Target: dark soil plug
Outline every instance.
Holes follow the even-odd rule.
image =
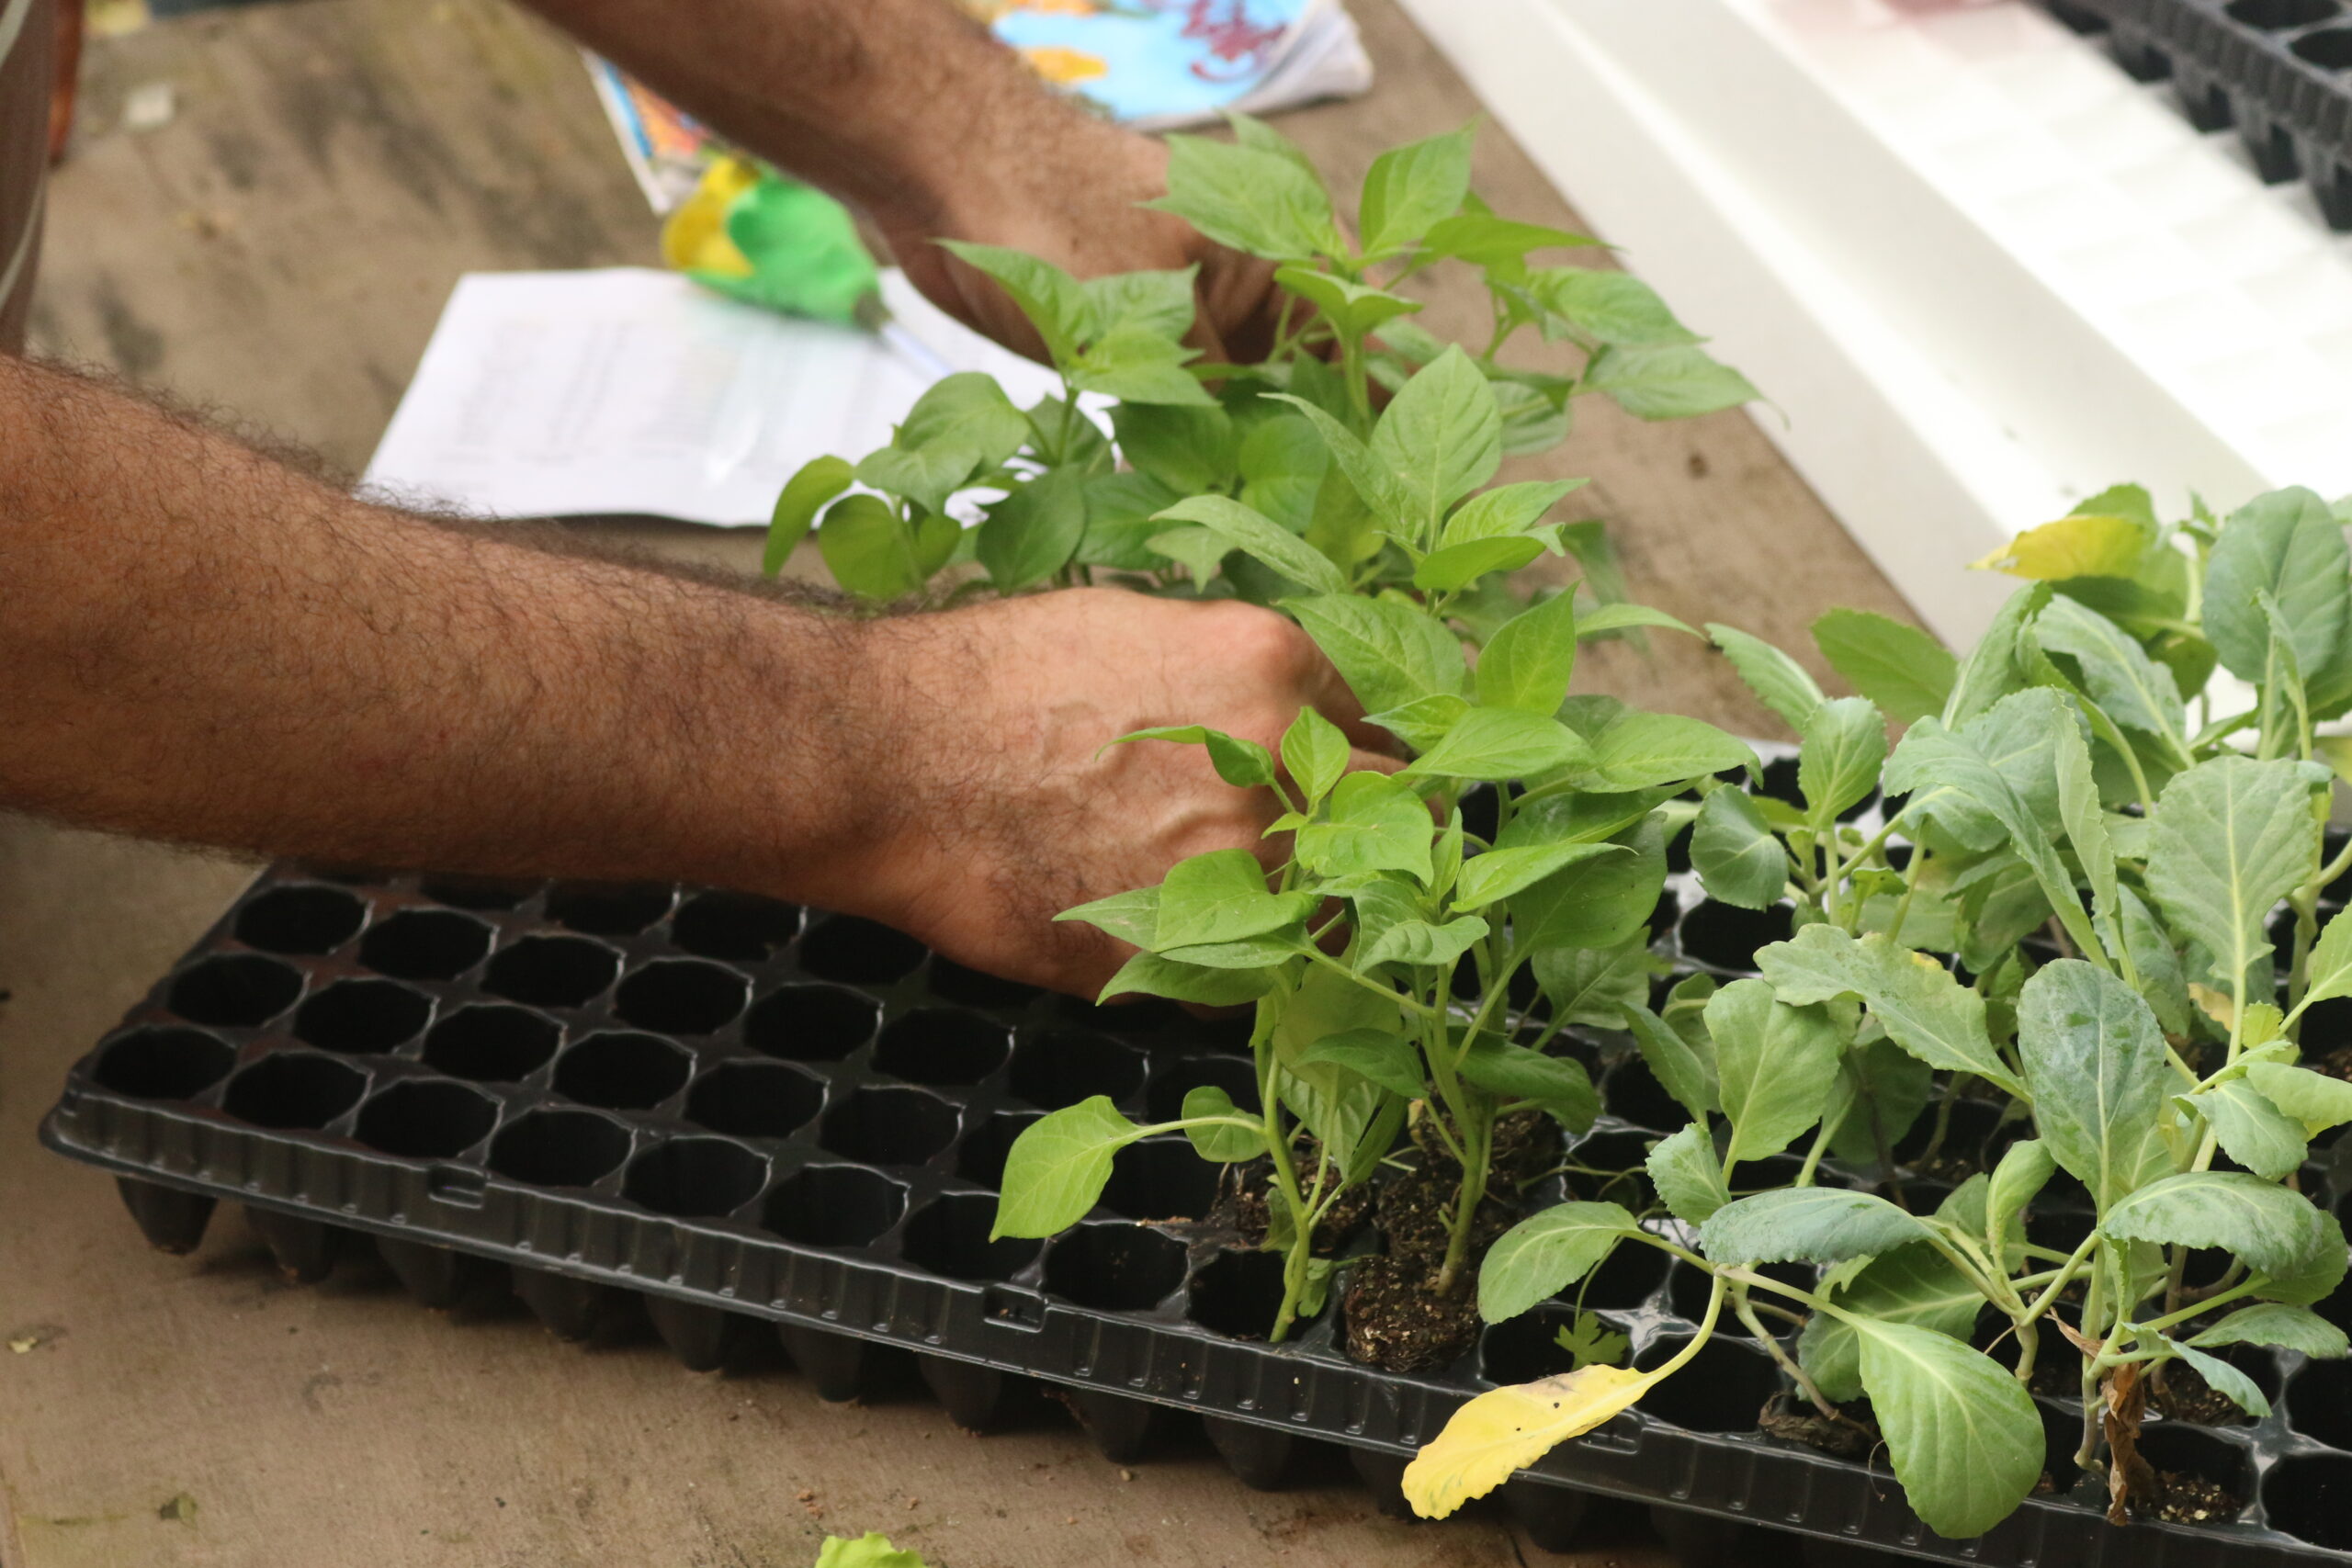
[[[1759,1415],[1757,1427],[1767,1436],[1797,1443],[1849,1460],[1865,1461],[1882,1439],[1865,1401],[1855,1414],[1841,1410],[1836,1417],[1824,1413],[1801,1397],[1781,1392],[1768,1400]]]
[[[1348,1353],[1352,1359],[1395,1371],[1431,1371],[1451,1364],[1476,1344],[1480,1325],[1474,1292],[1465,1289],[1450,1297],[1440,1297],[1434,1291],[1434,1273],[1388,1255],[1360,1258],[1351,1269],[1343,1309]]]

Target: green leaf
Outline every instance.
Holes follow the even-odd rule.
[[[1960,666],[1940,717],[1947,728],[1960,728],[1992,707],[1998,700],[2031,683],[2020,668],[2023,649],[2032,646],[2031,626],[2052,594],[2047,583],[2036,583],[2013,594],[1996,615],[1990,626]]]
[[[1575,663],[1577,636],[1576,620],[1570,594],[1559,593],[1512,617],[1488,640],[1475,672],[1478,700],[1484,706],[1511,708],[1551,717],[1566,699]]]
[[[2170,1077],[2164,1038],[2145,1001],[2120,980],[2081,960],[2062,959],[2046,965],[2025,983],[2018,1005],[2018,1048],[2040,1134],[2058,1164],[2086,1185],[2101,1213],[2173,1166],[2159,1130]]]
[[[2265,678],[2272,632],[2257,599],[2264,591],[2274,596],[2293,635],[2293,649],[2301,670],[2317,671],[2331,661],[2352,622],[2352,554],[2348,554],[2341,527],[2319,496],[2305,489],[2289,489],[2263,495],[2232,516],[2224,525],[2209,558],[2203,597],[2203,629],[2224,666],[2243,679],[2258,682]]]
[[[1485,1321],[1499,1323],[1517,1316],[1570,1287],[1604,1261],[1619,1242],[1640,1232],[1631,1214],[1618,1204],[1571,1201],[1543,1211],[1514,1225],[1493,1244],[1478,1273],[1478,1311]]]
[[[808,534],[820,511],[850,486],[854,476],[850,464],[839,457],[822,456],[806,464],[792,476],[780,493],[773,510],[763,558],[763,575],[775,577],[802,539]]]
[[[1570,1355],[1577,1369],[1596,1365],[1616,1365],[1622,1363],[1632,1347],[1629,1335],[1607,1329],[1603,1319],[1589,1310],[1579,1310],[1571,1325],[1557,1329],[1555,1345]]]
[[[1131,322],[1103,333],[1064,370],[1072,388],[1137,403],[1213,406],[1215,400],[1185,366],[1198,353],[1177,340]]]
[[[1413,502],[1401,478],[1373,452],[1350,428],[1320,406],[1303,397],[1285,394],[1266,394],[1270,398],[1293,404],[1318,434],[1333,461],[1363,504],[1383,522],[1401,531],[1412,533]]]
[[[1705,629],[1713,643],[1727,656],[1737,673],[1764,704],[1793,730],[1801,733],[1814,710],[1826,700],[1817,683],[1789,654],[1749,634],[1720,623],[1707,623]]]
[[[1045,1237],[1069,1228],[1093,1208],[1111,1174],[1115,1153],[1143,1135],[1142,1131],[1121,1115],[1108,1097],[1098,1095],[1046,1115],[1023,1131],[1008,1152],[990,1240],[1007,1236]]]
[[[1586,761],[1591,755],[1585,742],[1569,728],[1550,716],[1514,709],[1480,707],[1468,710],[1440,742],[1408,766],[1405,776],[1454,778],[1493,782],[1514,780]]]
[[[2023,1221],[2027,1208],[2046,1185],[2057,1165],[2045,1143],[2039,1139],[2022,1139],[2009,1145],[1993,1173],[1986,1201],[1987,1213],[1996,1235],[1987,1237],[2000,1247],[2009,1268],[2017,1267],[2012,1254],[2024,1244]]]
[[[1832,1127],[1829,1147],[1831,1154],[1860,1168],[1876,1163],[1883,1142],[1890,1146],[1907,1134],[1936,1092],[1932,1069],[1886,1038],[1878,1038],[1850,1048],[1842,1065],[1840,1096],[1846,1102],[1825,1118]]]
[[[2344,1330],[2303,1307],[2273,1303],[2249,1306],[2233,1313],[2186,1341],[2188,1345],[2205,1349],[2243,1343],[2280,1347],[2317,1359],[2341,1359],[2352,1350]]]
[[[2245,1081],[2286,1116],[2297,1122],[2307,1137],[2352,1120],[2352,1084],[2306,1068],[2276,1062],[2254,1062],[2246,1067]],[[2252,1166],[2232,1151],[2232,1157]]]
[[[1090,300],[1077,280],[1065,271],[1027,253],[1002,247],[942,240],[940,246],[993,279],[1035,325],[1057,366],[1075,357],[1079,344],[1095,334],[1097,324]]]
[[[1297,829],[1295,852],[1299,863],[1320,876],[1334,877],[1388,870],[1406,872],[1427,885],[1431,876],[1430,847],[1434,828],[1427,807],[1410,788],[1375,772],[1348,773],[1332,790],[1325,819]]]
[[[1579,771],[1577,781],[1581,788],[1602,792],[1622,792],[1658,784],[1680,783],[1733,768],[1758,766],[1753,749],[1711,724],[1681,716],[1628,710],[1618,715],[1589,738],[1591,755]]]
[[[1358,218],[1365,257],[1381,256],[1405,248],[1461,208],[1469,187],[1471,146],[1476,125],[1388,150],[1375,158],[1363,182]]]
[[[1780,1001],[1763,979],[1743,979],[1725,987],[1708,1000],[1703,1014],[1714,1045],[1722,1106],[1734,1129],[1724,1165],[1776,1155],[1822,1118],[1848,1038],[1826,1006],[1795,1007]]]
[[[1238,444],[1233,421],[1223,408],[1120,402],[1111,412],[1119,451],[1135,468],[1185,495],[1197,494],[1227,483],[1237,464]]]
[[[1041,582],[1061,570],[1075,553],[1086,529],[1087,516],[1083,477],[1074,469],[1053,469],[1017,488],[989,507],[987,520],[978,526],[978,558],[999,591],[1008,594]]]
[[[2320,1214],[2322,1239],[2310,1257],[2284,1274],[2274,1275],[2265,1281],[2259,1293],[2267,1299],[2308,1306],[2328,1299],[2343,1282],[2352,1258],[2347,1252],[2342,1226],[2333,1214],[2322,1211]]]
[[[1487,936],[1489,929],[1487,921],[1475,916],[1464,916],[1440,925],[1419,919],[1400,922],[1387,929],[1364,953],[1360,964],[1368,969],[1385,963],[1399,963],[1417,967],[1444,967],[1448,969],[1466,952]]]
[[[1701,634],[1674,616],[1646,606],[1619,602],[1592,606],[1579,618],[1577,634],[1580,640],[1645,628],[1660,628],[1696,637]]]
[[[1856,1316],[1860,1377],[1910,1508],[1936,1533],[1957,1541],[1980,1535],[2008,1516],[2031,1493],[2042,1472],[2046,1445],[2041,1421],[2030,1396],[2009,1371],[1955,1338],[1927,1327]]]
[[[1340,672],[1357,699],[1369,713],[1395,709],[1432,694],[1462,695],[1468,682],[1461,642],[1442,624],[1417,608],[1389,600],[1340,595],[1283,601],[1282,607],[1296,618]]]
[[[1173,866],[1162,883],[1153,950],[1237,941],[1274,931],[1302,920],[1317,900],[1305,893],[1275,894],[1268,890],[1264,869],[1248,851],[1230,848],[1191,857]]]
[[[1167,175],[1168,196],[1144,205],[1178,214],[1213,241],[1259,256],[1280,261],[1308,261],[1319,254],[1339,254],[1343,250],[1328,194],[1311,169],[1285,154],[1259,146],[1226,143],[1187,135],[1169,135],[1164,140],[1170,154]]]
[[[1410,1040],[1380,1029],[1354,1029],[1324,1037],[1306,1046],[1299,1057],[1301,1065],[1327,1064],[1342,1067],[1409,1100],[1428,1096],[1420,1055]]]
[[[1346,336],[1360,337],[1377,331],[1395,318],[1421,310],[1423,303],[1335,275],[1292,264],[1276,269],[1274,276],[1278,286],[1311,302],[1319,313]]]
[[[1600,1112],[1600,1100],[1582,1064],[1569,1058],[1552,1056],[1533,1048],[1506,1043],[1493,1036],[1481,1034],[1471,1042],[1456,1066],[1463,1080],[1501,1099],[1523,1100],[1539,1107],[1577,1132],[1588,1130]]]
[[[2201,945],[2211,957],[2216,976],[2233,997],[2239,994],[2256,962],[2272,953],[2265,924],[2278,901],[2317,874],[2321,835],[2314,811],[2314,788],[2295,761],[2264,761],[2225,754],[2177,774],[2165,786],[2153,815],[2145,878],[2150,895],[2177,933]]]
[[[1690,1123],[1657,1144],[1646,1157],[1645,1169],[1662,1201],[1675,1217],[1689,1224],[1700,1224],[1731,1201],[1704,1122]]]
[[[2278,1181],[2302,1164],[2307,1153],[2307,1131],[2243,1076],[2174,1099],[2176,1104],[2206,1118],[2220,1145],[2232,1160],[2267,1180]]]
[[[1433,592],[1453,592],[1493,573],[1518,570],[1544,553],[1544,542],[1533,537],[1477,539],[1441,547],[1426,557],[1413,571],[1414,586]]]
[[[1633,851],[1629,855],[1604,855],[1568,865],[1515,895],[1509,903],[1513,941],[1517,953],[1539,952],[1547,947],[1615,948],[1643,928],[1657,903],[1667,875],[1663,831],[1655,818],[1646,818],[1634,827],[1611,835],[1610,840]]]
[[[1559,229],[1500,219],[1489,213],[1472,212],[1448,217],[1430,227],[1424,244],[1432,256],[1457,258],[1479,266],[1494,266],[1519,261],[1530,252],[1540,249],[1596,246],[1600,242]]]
[[[1091,924],[1114,937],[1139,947],[1148,947],[1156,941],[1160,889],[1156,886],[1125,892],[1065,910],[1054,917],[1057,921],[1077,920]]]
[[[1604,843],[1561,843],[1487,851],[1466,860],[1458,877],[1453,908],[1457,912],[1482,908],[1510,897],[1566,866],[1604,855],[1628,855],[1625,846]]]
[[[2086,693],[2118,725],[2162,739],[2178,754],[2186,750],[2185,716],[2180,695],[2171,671],[2151,659],[2138,641],[2112,621],[2063,593],[2054,597],[2034,624],[2034,636],[2046,650],[2072,658],[2080,669]]]
[[[1873,1259],[1834,1296],[1837,1304],[1851,1313],[1880,1321],[1914,1326],[1965,1341],[1985,1299],[1953,1263],[1929,1245],[1909,1245]],[[1847,1320],[1818,1311],[1810,1315],[1799,1342],[1800,1364],[1829,1398],[1842,1402],[1862,1395],[1859,1336]]]
[[[1893,1042],[1932,1068],[1978,1075],[2015,1094],[2022,1088],[1995,1048],[1987,1029],[1984,998],[1931,957],[1911,952],[1877,932],[1856,940],[1836,926],[1816,923],[1801,930],[1793,939],[1758,950],[1756,965],[1781,1001],[1801,1005],[1826,1002],[1844,993],[1859,996]]]
[[[2053,761],[2060,818],[2093,893],[2094,914],[2109,946],[2129,945],[2129,933],[2121,924],[2123,914],[2115,852],[2102,809],[2094,764],[2087,744],[2073,725],[2054,726]]]
[[[1553,1018],[1572,1025],[1627,1029],[1627,1010],[1646,1005],[1651,976],[1664,968],[1639,936],[1611,949],[1547,949],[1534,953],[1529,967],[1551,1006]]]
[[[1366,721],[1388,729],[1416,751],[1425,752],[1440,744],[1468,711],[1470,705],[1461,696],[1446,694],[1420,697],[1399,707],[1369,714]]]
[[[1636,1001],[1623,1007],[1626,1024],[1634,1035],[1645,1063],[1668,1094],[1690,1112],[1694,1122],[1703,1124],[1706,1116],[1720,1107],[1720,1090],[1712,1040],[1696,1022],[1686,1032]]]
[[[888,1539],[878,1532],[870,1532],[858,1539],[828,1536],[821,1546],[814,1568],[929,1568],[915,1551],[895,1550]]]
[[[1224,968],[1193,964],[1147,951],[1132,956],[1105,986],[1096,999],[1101,1002],[1126,995],[1152,995],[1206,1007],[1231,1007],[1256,1000],[1272,989],[1279,976],[1272,968]]]
[[[1306,706],[1287,728],[1281,740],[1282,762],[1310,810],[1325,797],[1347,770],[1352,751],[1344,733],[1312,706]]]
[[[1266,1153],[1265,1137],[1250,1128],[1213,1125],[1186,1128],[1187,1136],[1196,1153],[1204,1160],[1218,1164],[1241,1163]],[[1182,1103],[1182,1120],[1234,1116],[1254,1121],[1235,1105],[1225,1089],[1214,1085],[1199,1085],[1188,1091]]]
[[[1237,499],[1289,530],[1307,535],[1310,545],[1324,547],[1314,529],[1331,465],[1328,448],[1308,421],[1296,414],[1284,413],[1257,420],[1238,445],[1238,463],[1243,484]],[[1360,514],[1363,508],[1343,480],[1329,487],[1346,495],[1351,510]],[[1362,555],[1351,555],[1340,563],[1351,564]]]
[[[1720,412],[1756,400],[1761,395],[1741,373],[1711,358],[1702,349],[1689,344],[1642,348],[1606,346],[1592,355],[1586,367],[1585,385],[1610,396],[1624,412],[1646,422],[1677,419]]]
[[[1903,725],[1941,711],[1954,685],[1958,665],[1952,655],[1927,633],[1873,612],[1840,607],[1828,612],[1813,623],[1813,634],[1825,658],[1846,679]]]
[[[1556,267],[1545,269],[1532,279],[1530,290],[1548,312],[1568,323],[1577,337],[1589,343],[1642,348],[1693,344],[1699,339],[1678,321],[1650,286],[1626,273],[1595,268]]]
[[[2171,940],[2143,899],[2128,886],[2120,889],[2120,919],[2126,947],[2137,970],[2139,987],[2167,1034],[2188,1034],[2190,1029],[2188,995],[2179,958]]]
[[[2251,1377],[2229,1362],[2159,1335],[2170,1350],[2199,1374],[2212,1390],[2224,1395],[2256,1419],[2267,1418],[2272,1413],[2267,1399]]]
[[[1864,698],[1848,698],[1820,703],[1801,728],[1800,786],[1814,821],[1826,825],[1844,810],[1867,797],[1875,786],[1888,752],[1883,716],[1873,704]]]
[[[1137,731],[1119,737],[1112,745],[1148,740],[1204,745],[1221,779],[1237,787],[1271,786],[1276,782],[1273,760],[1263,745],[1198,725],[1159,727]]]
[[[1565,495],[1589,482],[1581,479],[1563,481],[1525,481],[1494,487],[1469,497],[1447,518],[1440,538],[1448,547],[1478,540],[1513,538],[1527,535]]]
[[[1124,326],[1137,326],[1162,337],[1181,339],[1193,328],[1196,309],[1196,288],[1199,268],[1197,265],[1180,269],[1125,272],[1089,278],[1080,283],[1080,290],[1089,308],[1097,334],[1107,333]]]
[[[1338,595],[1348,592],[1347,578],[1326,556],[1261,513],[1223,496],[1206,495],[1185,500],[1159,513],[1159,519],[1191,523],[1209,528],[1285,577],[1317,593]]]
[[[917,561],[912,532],[886,502],[871,494],[856,493],[843,497],[828,511],[819,530],[820,550],[830,572],[843,589],[865,599],[888,602],[920,591],[928,577]]]
[[[1227,942],[1171,947],[1159,954],[1175,963],[1221,970],[1250,970],[1274,967],[1309,950],[1302,931],[1288,931]]]
[[[1710,898],[1749,909],[1763,909],[1779,901],[1788,886],[1790,857],[1752,799],[1738,788],[1724,787],[1710,792],[1702,804],[1693,826],[1690,850],[1691,861]]]
[[[1921,1221],[1885,1200],[1872,1194],[1835,1188],[1794,1187],[1761,1192],[1729,1203],[1712,1215],[1702,1227],[1699,1245],[1709,1260],[1722,1266],[1741,1266],[1802,1259],[1828,1265],[1856,1257],[1891,1252],[1907,1244],[1927,1239],[1930,1233]]]
[[[2318,1211],[2305,1196],[2246,1173],[2206,1170],[2170,1175],[2118,1198],[2107,1210],[2099,1228],[2109,1238],[2226,1249],[2266,1274],[2285,1275],[2310,1258],[2323,1240]]]
[[[1425,537],[1434,538],[1448,507],[1491,479],[1500,462],[1500,416],[1493,388],[1467,354],[1455,344],[1413,376],[1383,413],[1369,443],[1370,457],[1388,473],[1407,509],[1405,520]]]

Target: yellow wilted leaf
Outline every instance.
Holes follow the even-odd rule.
[[[2243,1048],[2251,1049],[2279,1038],[2283,1031],[2283,1012],[2274,1002],[2256,1002],[2246,1008],[2240,1043]]]
[[[1662,1374],[1597,1365],[1530,1383],[1494,1389],[1475,1398],[1457,1411],[1436,1438],[1423,1447],[1403,1473],[1402,1489],[1417,1514],[1432,1519],[1448,1517],[1468,1500],[1486,1494],[1559,1444],[1590,1431],[1634,1404]]]
[[[2148,545],[2147,532],[2131,519],[2105,514],[2068,517],[2031,529],[1971,565],[1976,570],[1990,570],[2036,581],[2059,581],[2086,576],[2128,577],[2134,571]]]
[[[2234,1027],[2235,1003],[2229,995],[2192,981],[2188,987],[2191,1000],[2202,1012],[2226,1032]]]

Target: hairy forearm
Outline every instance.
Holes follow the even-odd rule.
[[[860,659],[854,625],[753,595],[616,562],[556,553],[358,502],[222,436],[100,385],[0,356],[0,807],[152,836],[351,863],[510,874],[692,879],[824,897],[863,819],[845,781],[875,761],[859,707],[831,700]]]
[[[731,140],[872,214],[891,230],[956,236],[967,228],[956,210],[1046,209],[1069,197],[1059,170],[1091,166],[1102,178],[1148,145],[1091,117],[1036,83],[1020,61],[947,0],[525,0],[528,5],[693,110]]]

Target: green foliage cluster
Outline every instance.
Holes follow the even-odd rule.
[[[1261,122],[1234,116],[1234,141],[1172,136],[1166,208],[1218,242],[1272,263],[1283,303],[1272,351],[1252,366],[1205,364],[1183,341],[1194,323],[1194,269],[1080,279],[1021,252],[962,243],[948,248],[999,284],[1035,324],[1064,387],[1023,410],[988,375],[946,377],[922,398],[886,446],[857,459],[819,458],[787,485],[772,518],[766,567],[773,574],[813,527],[826,566],[842,589],[877,604],[925,591],[942,572],[963,592],[1012,592],[1114,578],[1159,592],[1272,603],[1300,592],[1405,592],[1482,637],[1515,608],[1494,577],[1546,553],[1577,555],[1609,586],[1599,524],[1546,520],[1573,483],[1506,485],[1459,509],[1451,503],[1490,479],[1500,458],[1548,450],[1569,433],[1573,398],[1598,391],[1645,420],[1712,412],[1754,397],[1745,378],[1713,360],[1646,286],[1621,271],[1533,263],[1535,254],[1595,245],[1588,237],[1498,217],[1470,190],[1471,127],[1384,152],[1366,175],[1352,243],[1318,174],[1297,148]],[[1410,320],[1422,305],[1396,290],[1416,275],[1441,265],[1476,268],[1490,298],[1491,334],[1477,353],[1442,343]],[[1498,356],[1529,331],[1584,351],[1577,373],[1513,368]],[[1382,416],[1375,404],[1427,378],[1405,417]],[[1109,434],[1091,415],[1108,404]]]
[[[1713,1275],[1735,1315],[1777,1352],[1766,1316],[1804,1325],[1785,1370],[1824,1406],[1866,1394],[1915,1510],[1943,1535],[1974,1536],[2011,1512],[2040,1477],[2044,1439],[2027,1386],[2039,1361],[2056,1354],[2078,1363],[2085,1468],[2107,1464],[2119,1518],[2133,1480],[2130,1445],[2147,1378],[2177,1362],[2256,1416],[2267,1413],[2262,1391],[2218,1352],[2244,1342],[2341,1357],[2346,1335],[2311,1309],[2345,1278],[2345,1235],[2293,1183],[2312,1137],[2352,1118],[2352,1085],[2301,1065],[2299,1036],[2313,1005],[2352,993],[2352,919],[2318,924],[2320,891],[2352,868],[2352,849],[2323,864],[2333,747],[2313,727],[2352,712],[2352,572],[2340,516],[2308,491],[2267,494],[2227,519],[2160,525],[2143,491],[2119,487],[1985,562],[2030,579],[1963,660],[1890,621],[1840,611],[1817,628],[1823,651],[1864,695],[1830,700],[1785,653],[1725,626],[1710,631],[1758,696],[1803,737],[1795,801],[1703,781],[1690,847],[1695,870],[1718,901],[1793,910],[1794,935],[1757,953],[1758,979],[1677,984],[1661,1013],[1628,998],[1618,1021],[1690,1121],[1649,1151],[1656,1210],[1574,1201],[1526,1220],[1490,1250],[1479,1283],[1482,1313],[1506,1318],[1577,1284],[1623,1243],[1655,1246]],[[1932,1152],[1960,1097],[1997,1106],[2013,1142],[1928,1213],[1905,1208],[1885,1151],[1928,1117]],[[2022,1220],[2060,1172],[2080,1186],[2096,1223],[2071,1250],[2036,1246]],[[1793,1148],[1804,1156],[1792,1184],[1750,1190],[1742,1167]],[[1890,803],[1884,826],[1867,833],[1838,819],[1881,788]],[[1985,1308],[2007,1320],[1997,1359],[1968,1343]],[[1799,1289],[1757,1271],[1790,1260],[1824,1266],[1819,1282]],[[2293,931],[2281,953],[2270,922],[2283,909]]]

